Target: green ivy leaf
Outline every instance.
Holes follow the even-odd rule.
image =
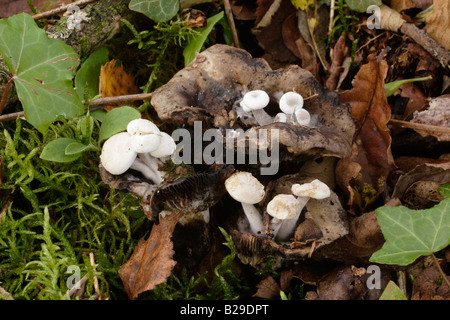
[[[427,256],[444,248],[450,244],[450,198],[446,198],[432,208],[423,210],[412,210],[403,206],[391,207],[381,207],[375,210],[378,222],[384,237],[386,241],[381,249],[377,251],[371,256],[370,261],[385,264],[408,265],[421,256]]]
[[[158,22],[162,22],[167,21],[174,17],[177,13],[180,7],[179,0],[131,0],[129,4],[130,9],[144,14],[154,21]]]
[[[99,82],[100,70],[102,65],[109,61],[108,53],[108,49],[104,47],[94,52],[84,61],[76,75],[75,80],[75,86],[78,96],[86,101],[94,97],[99,94]]]
[[[99,137],[99,141],[106,139],[115,134],[125,130],[129,122],[132,120],[140,118],[141,116],[140,112],[133,108],[128,106],[124,106],[122,107],[114,108],[106,114],[105,118],[100,128]]]
[[[84,107],[81,102],[73,87],[73,79],[76,69],[79,64],[79,57],[75,51],[61,40],[48,38],[44,30],[40,29],[30,15],[23,13],[0,20],[0,52],[3,56],[6,64],[14,78],[17,94],[23,106],[26,120],[43,133],[53,121],[63,118],[69,118],[77,116],[83,113]]]
[[[214,26],[219,20],[223,18],[224,12],[222,11],[217,14],[207,19],[207,27],[202,29],[198,35],[191,39],[183,51],[183,55],[185,59],[185,65],[189,64],[195,57],[197,52],[200,52],[205,41]]]
[[[81,153],[71,154],[66,154],[65,149],[70,145],[75,143],[80,144],[77,140],[70,138],[58,138],[48,143],[44,148],[40,156],[41,159],[49,161],[58,162],[70,162],[75,160],[82,155]]]
[[[350,9],[359,12],[366,12],[367,8],[372,5],[374,5],[381,6],[382,2],[382,0],[346,0],[346,4],[348,5]]]
[[[406,296],[403,293],[400,289],[393,281],[389,281],[389,282],[383,292],[379,299],[380,300],[407,300]]]
[[[450,198],[450,183],[439,186],[438,189],[439,193],[445,198]]]

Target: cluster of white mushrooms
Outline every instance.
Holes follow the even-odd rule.
[[[174,139],[168,134],[159,130],[155,124],[149,120],[140,118],[133,120],[128,123],[126,131],[115,134],[105,141],[100,157],[101,164],[108,172],[114,175],[122,174],[131,168],[140,172],[148,179],[158,185],[162,182],[164,173],[158,170],[159,165],[167,160],[176,151],[176,145]]]
[[[274,239],[280,242],[288,241],[296,229],[297,223],[303,209],[310,198],[319,199],[324,199],[330,197],[330,189],[326,184],[315,178],[312,182],[303,184],[293,184],[291,188],[292,194],[277,194],[268,204],[266,210],[268,214],[272,217],[269,228]],[[265,194],[264,186],[250,173],[241,171],[233,174],[225,181],[225,186],[230,196],[241,203],[250,227],[250,231],[254,234],[262,233],[264,229],[261,215],[254,204],[258,203],[264,198]]]
[[[256,121],[262,126],[275,122],[284,122],[297,125],[309,126],[311,122],[311,115],[307,110],[303,108],[304,101],[301,95],[292,91],[284,93],[279,100],[279,105],[281,112],[274,117],[271,116],[263,110],[269,103],[270,99],[268,94],[262,90],[253,90],[246,93],[240,103],[242,110],[247,113],[251,112]]]

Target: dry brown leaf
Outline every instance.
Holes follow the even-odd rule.
[[[412,0],[391,0],[391,8],[399,12],[400,12],[403,10],[414,8],[416,8],[415,2],[414,4]]]
[[[335,90],[337,87],[339,79],[341,74],[344,70],[343,63],[346,56],[348,52],[348,48],[346,45],[346,33],[340,36],[333,49],[333,56],[331,65],[329,71],[329,76],[324,86],[331,90]]]
[[[413,127],[413,129],[421,135],[426,136],[430,135],[436,137],[440,141],[450,141],[450,95],[445,95],[436,98],[430,101],[428,109],[420,112],[415,112],[411,121],[411,123],[415,123],[420,124],[431,126],[440,127],[441,129],[429,127],[421,126]]]
[[[352,116],[356,123],[356,131],[350,160],[360,165],[361,169],[356,178],[351,180],[349,185],[344,187],[344,191],[350,187],[358,191],[357,203],[363,211],[384,189],[387,178],[395,166],[390,148],[391,144],[391,137],[387,124],[390,119],[391,113],[390,107],[387,101],[384,85],[384,81],[388,67],[385,61],[378,62],[374,54],[368,57],[369,62],[361,67],[353,82],[353,89],[342,93],[340,97],[341,103],[349,103],[352,109]],[[338,181],[345,181],[341,175],[346,175],[346,167],[336,172]],[[353,176],[355,170],[351,170]],[[348,165],[354,167],[353,163]],[[353,203],[352,198],[349,203]]]
[[[403,116],[403,120],[407,118],[415,112],[421,110],[426,104],[427,98],[423,92],[416,84],[412,83],[404,83],[400,88],[400,92],[401,90],[400,96],[404,98],[408,98],[408,102],[407,102]]]
[[[99,93],[104,97],[111,97],[115,96],[124,95],[135,94],[139,92],[138,88],[134,82],[134,77],[130,75],[124,70],[123,65],[119,64],[114,59],[101,66],[99,85]],[[109,110],[113,108],[121,105],[130,104],[129,102],[124,102],[119,104],[104,106],[104,109]]]
[[[271,18],[270,23],[266,26],[257,28],[254,30],[255,36],[260,46],[268,52],[272,54],[274,59],[283,62],[293,62],[297,60],[297,58],[286,46],[283,40],[282,31],[282,25],[284,20],[292,13],[296,11],[292,4],[289,0],[282,0],[276,11]],[[257,17],[260,17],[260,9],[262,12],[261,6],[266,6],[268,1],[258,1]]]
[[[447,0],[434,0],[434,6],[433,10],[430,15],[426,19],[426,25],[425,29],[430,35],[433,38],[441,45],[448,50],[450,50],[450,32],[448,32],[450,28],[450,2]]]
[[[182,212],[176,214],[174,213],[161,218],[158,225],[153,225],[149,238],[146,240],[141,240],[138,244],[129,260],[119,269],[118,273],[122,280],[125,289],[130,299],[134,299],[141,293],[149,290],[153,290],[158,284],[164,283],[171,273],[176,263],[172,258],[174,254],[173,248],[173,244],[171,240],[172,234]]]
[[[446,281],[442,281],[442,278],[442,277],[438,269],[434,266],[430,266],[425,269],[415,278],[412,290],[411,300],[450,300],[450,289]],[[440,280],[443,282],[438,286],[437,281]],[[450,275],[446,277],[450,282]]]
[[[278,296],[279,296],[281,288],[280,287],[276,281],[270,276],[268,276],[268,277],[259,282],[256,286],[258,288],[257,292],[252,296],[255,297],[265,299],[272,299]]]

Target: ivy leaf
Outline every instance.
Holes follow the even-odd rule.
[[[129,4],[130,9],[144,14],[154,21],[158,22],[162,22],[167,21],[174,17],[177,13],[180,7],[179,0],[131,0]]]
[[[450,198],[450,183],[445,184],[438,187],[438,190],[441,195],[445,198]]]
[[[383,292],[379,299],[380,300],[407,300],[406,296],[403,293],[400,289],[393,281],[389,281],[389,282]]]
[[[189,64],[195,57],[196,53],[201,51],[203,45],[212,29],[217,22],[222,19],[224,15],[223,10],[217,14],[207,19],[207,27],[202,29],[201,33],[191,39],[183,51],[183,55],[185,59],[185,66]]]
[[[0,21],[0,52],[3,56],[5,63],[13,76],[18,96],[23,106],[26,119],[41,132],[45,131],[52,122],[61,118],[70,118],[82,114],[84,107],[74,89],[72,80],[79,62],[79,56],[72,48],[60,40],[48,38],[44,30],[40,29],[30,15],[22,13]]]
[[[377,251],[371,256],[370,261],[385,264],[408,265],[421,256],[427,256],[444,248],[450,244],[450,198],[446,198],[432,208],[423,210],[412,210],[403,206],[391,207],[381,207],[375,210],[378,222],[384,237],[386,241],[381,249]]]
[[[348,5],[350,9],[359,12],[366,12],[367,8],[372,5],[375,5],[379,6],[382,4],[382,0],[346,0],[346,4]]]

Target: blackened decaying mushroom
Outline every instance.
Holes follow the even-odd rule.
[[[144,212],[150,220],[157,222],[159,213],[163,211],[172,211],[177,212],[183,209],[183,215],[193,213],[204,211],[218,202],[226,192],[224,181],[234,172],[234,167],[230,165],[225,165],[220,168],[198,173],[194,175],[180,178],[157,185],[147,182],[143,179],[132,174],[132,172],[127,172],[121,175],[115,176],[107,172],[100,164],[99,168],[101,177],[103,182],[119,190],[131,192],[141,199],[141,203]]]
[[[258,131],[262,129],[277,129],[280,145],[285,147],[290,154],[297,155],[304,154],[315,156],[322,154],[344,157],[350,155],[354,129],[354,123],[348,106],[340,104],[337,92],[322,88],[311,73],[295,65],[273,71],[265,60],[258,58],[252,58],[250,54],[244,50],[224,45],[217,44],[201,52],[190,64],[180,71],[167,83],[156,90],[150,100],[162,121],[192,125],[196,121],[203,121],[207,127],[228,128],[249,130],[246,135],[237,138],[236,147],[253,139],[259,148]],[[241,119],[235,122],[228,118],[229,113],[242,101],[244,94],[252,90],[262,90],[268,93],[271,102],[264,110],[273,117],[280,112],[278,101],[281,93],[293,91],[299,93],[304,99],[304,109],[310,113],[311,121],[310,127],[279,122],[257,127],[256,121],[251,125]]]

